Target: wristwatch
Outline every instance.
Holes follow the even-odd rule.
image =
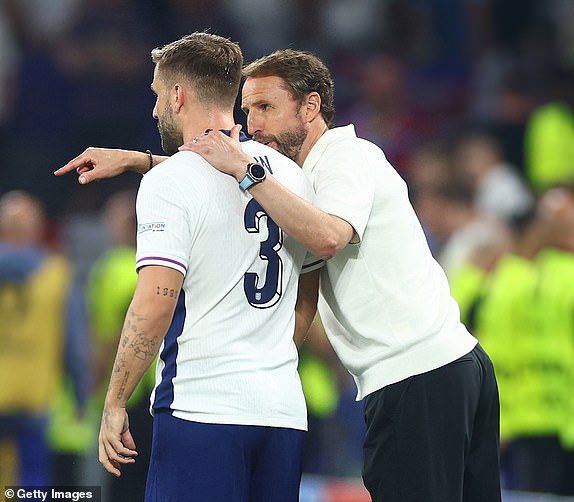
[[[246,190],[255,184],[262,182],[266,177],[266,172],[264,168],[260,164],[254,163],[248,163],[246,173],[242,180],[239,184],[240,188],[245,191]]]

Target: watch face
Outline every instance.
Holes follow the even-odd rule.
[[[264,169],[261,165],[257,164],[250,164],[249,169],[249,173],[252,178],[257,181],[260,181],[264,179],[266,174]]]

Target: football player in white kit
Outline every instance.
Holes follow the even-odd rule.
[[[308,181],[295,163],[269,147],[243,137],[242,146],[257,162],[248,165],[239,189],[234,179],[213,169],[203,158],[192,152],[178,152],[178,147],[208,129],[226,130],[234,125],[233,108],[240,84],[242,61],[241,48],[228,40],[208,33],[195,33],[151,52],[155,67],[152,89],[157,97],[153,115],[158,122],[163,148],[171,157],[142,178],[137,201],[137,256],[138,284],[125,321],[104,407],[99,440],[99,459],[107,470],[120,477],[122,465],[134,462],[137,452],[130,430],[125,405],[136,384],[159,352],[151,409],[154,416],[153,442],[145,501],[293,502],[298,500],[303,436],[307,426],[305,402],[297,370],[298,354],[293,340],[298,277],[306,254],[302,246],[284,234],[246,190],[271,175],[308,201],[314,196]]]

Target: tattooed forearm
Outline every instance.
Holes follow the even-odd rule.
[[[118,356],[115,362],[113,370],[114,373],[118,373],[124,369],[127,365],[126,361],[123,357],[119,356]]]
[[[130,372],[126,371],[121,382],[120,387],[117,392],[116,395],[116,399],[121,401],[124,397],[126,386],[130,376]]]
[[[125,407],[126,403],[144,374],[156,356],[173,316],[179,294],[180,286],[168,288],[158,288],[156,282],[140,284],[138,278],[138,287],[128,310],[124,323],[106,398],[106,405],[114,408]],[[158,299],[156,292],[162,296]]]
[[[127,315],[121,339],[121,346],[124,350],[128,347],[133,350],[135,357],[142,360],[153,359],[157,352],[159,342],[154,338],[146,336],[144,329],[140,327],[140,324],[147,321],[147,317],[136,313],[131,307]]]
[[[147,358],[153,359],[157,352],[157,343],[155,340],[151,340],[144,337],[143,334],[137,334],[142,336],[136,336],[136,338],[130,346],[133,349],[135,357],[144,360],[149,359]]]
[[[139,322],[146,321],[148,320],[147,316],[140,314],[136,313],[132,307],[130,307],[128,311],[128,321],[131,321],[136,323]]]

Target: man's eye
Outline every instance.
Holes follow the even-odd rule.
[[[264,104],[260,105],[260,107],[262,111],[266,111],[269,107],[269,105],[267,104]]]

